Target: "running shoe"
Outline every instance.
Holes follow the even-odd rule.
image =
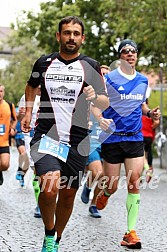
[[[2,185],[4,180],[3,178],[3,174],[1,170],[0,175],[0,185]]]
[[[127,234],[126,232],[121,243],[121,246],[125,246],[132,249],[141,249],[141,244],[140,239],[137,235],[135,231],[136,230],[131,230],[130,233]]]
[[[108,202],[109,196],[106,196],[104,192],[104,190],[103,190],[97,195],[96,202],[96,206],[98,210],[101,210],[105,208]]]
[[[20,182],[20,186],[23,187],[24,187],[24,176],[22,174],[22,179],[18,182]]]
[[[86,184],[85,182],[81,196],[81,199],[83,203],[87,204],[89,202],[89,198],[91,190],[91,189],[88,188]]]
[[[95,218],[101,218],[101,216],[98,210],[97,211],[97,207],[95,205],[91,205],[89,208],[90,215]]]
[[[24,174],[23,176],[22,172],[18,171],[16,175],[16,180],[18,180],[20,184],[21,187],[25,186],[24,185]]]
[[[148,170],[146,172],[146,182],[149,183],[153,176],[153,167],[150,166]]]
[[[42,251],[40,252],[58,252],[58,249],[59,245],[60,244],[56,243],[55,238],[54,236],[45,236],[43,244]]]
[[[36,218],[41,218],[41,215],[39,206],[37,205],[35,209],[34,216]]]
[[[16,176],[16,180],[20,180],[21,178],[21,174],[17,172]]]

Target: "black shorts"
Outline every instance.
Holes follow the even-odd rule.
[[[72,187],[78,189],[81,184],[81,182],[84,171],[88,157],[86,156],[82,156],[78,153],[77,148],[78,147],[74,146],[70,147],[67,160],[66,163],[51,155],[47,154],[38,153],[39,141],[38,139],[37,143],[35,138],[35,143],[33,139],[31,142],[31,156],[34,162],[35,169],[37,177],[46,174],[47,172],[60,170],[61,172],[61,176],[63,181],[67,184],[68,188]]]
[[[21,146],[25,146],[25,144],[24,140],[20,138],[21,139],[15,139],[16,145],[17,148]]]
[[[6,153],[10,153],[10,151],[9,146],[5,146],[7,147],[0,147],[0,154]]]
[[[147,152],[150,150],[153,142],[153,139],[150,137],[144,137],[144,141],[143,139],[144,145],[144,150]]]
[[[134,158],[144,156],[144,150],[143,143],[142,141],[138,142],[127,141],[127,142],[110,143],[108,144],[103,143],[101,146],[102,156],[105,161],[109,163],[115,164],[119,163],[123,163],[126,158]]]

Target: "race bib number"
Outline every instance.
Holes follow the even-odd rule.
[[[5,133],[5,129],[6,129],[4,124],[0,124],[0,135],[4,135]]]
[[[38,150],[39,153],[42,153],[49,154],[56,157],[64,162],[66,162],[68,156],[69,150],[70,145],[65,144],[57,141],[45,135],[45,136],[41,138]]]

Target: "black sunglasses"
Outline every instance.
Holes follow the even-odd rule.
[[[124,49],[120,52],[124,54],[129,54],[130,51],[133,55],[134,54],[137,53],[137,49],[133,48],[126,48],[128,49]]]

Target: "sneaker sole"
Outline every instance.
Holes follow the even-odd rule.
[[[34,217],[37,218],[41,218],[41,215],[35,214],[34,213]]]
[[[138,242],[135,244],[129,244],[124,241],[122,241],[121,244],[121,246],[125,246],[131,249],[141,249],[142,248],[141,243],[142,242]]]
[[[94,218],[101,218],[101,215],[95,215],[90,213],[90,216]]]

